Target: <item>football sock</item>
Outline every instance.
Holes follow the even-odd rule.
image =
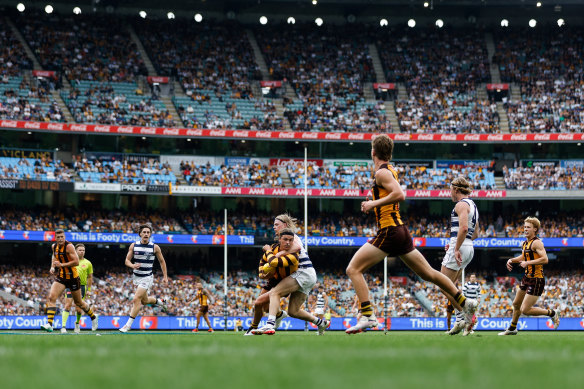
[[[512,331],[516,330],[517,326],[517,322],[512,322],[510,326],[509,325],[509,330]]]
[[[80,318],[81,320],[82,315],[81,313],[77,313],[76,316],[76,320],[75,324],[79,324],[80,322]]]
[[[319,318],[315,318],[315,320],[311,322],[317,326],[321,326],[323,324],[324,320]]]
[[[259,324],[253,323],[252,323],[249,328],[252,329],[257,329]]]
[[[548,309],[547,317],[548,315],[551,319],[552,318],[555,316],[555,311],[552,309]]]
[[[454,297],[458,304],[462,306],[460,307],[464,307],[466,300],[466,298],[459,290],[456,295]]]
[[[276,314],[276,319],[278,319],[283,315],[283,311],[279,311],[277,315]]]
[[[48,321],[48,324],[52,326],[53,324],[54,317],[56,313],[57,309],[56,307],[47,307],[46,309]]]
[[[373,314],[373,310],[370,301],[364,301],[366,302],[362,302],[361,305],[360,311],[363,316],[367,316],[368,317],[372,315]]]
[[[275,325],[276,316],[272,315],[270,315],[268,316],[267,325],[270,326],[274,327]]]
[[[66,326],[67,320],[69,316],[69,312],[65,310],[63,310],[61,315],[62,317],[62,327],[65,328]]]
[[[95,315],[91,306],[88,306],[87,310],[83,309],[86,314],[93,320],[96,318],[96,315]]]
[[[130,327],[131,327],[131,326],[133,323],[135,319],[136,318],[134,318],[130,316],[128,320],[125,325],[125,326]]]

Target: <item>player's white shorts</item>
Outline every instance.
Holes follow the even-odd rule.
[[[153,281],[153,277],[152,275],[145,277],[140,277],[133,275],[133,278],[132,278],[134,286],[145,289],[149,292],[151,287],[152,287]]]
[[[449,248],[444,257],[442,264],[446,268],[457,271],[465,268],[470,263],[473,258],[474,254],[474,246],[465,242],[460,248],[461,255],[462,259],[462,265],[459,266],[455,259],[454,252],[455,244],[451,243]]]
[[[315,314],[318,315],[324,315],[325,313],[325,309],[320,307],[315,309]]]
[[[299,292],[309,295],[312,289],[317,282],[317,278],[315,270],[312,266],[307,268],[300,268],[295,272],[289,275],[297,281],[300,287]]]

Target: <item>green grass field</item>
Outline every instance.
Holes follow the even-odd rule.
[[[189,333],[135,332],[125,335],[112,332],[100,332],[101,336],[90,334],[68,335],[0,331],[0,388],[157,388],[164,389],[187,388],[354,388],[440,388],[444,387],[473,388],[534,388],[575,389],[584,385],[584,332],[525,332],[509,337],[498,337],[496,332],[479,332],[466,338],[460,336],[452,337],[436,332],[373,332],[349,336],[339,332],[330,332],[320,338],[312,332],[280,332],[273,336],[242,337],[242,333],[224,332],[193,334]]]

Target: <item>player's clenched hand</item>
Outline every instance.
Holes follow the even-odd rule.
[[[366,201],[361,202],[361,211],[365,213],[367,213],[372,209],[374,208],[374,201],[370,201],[368,196],[366,199]]]
[[[271,248],[271,246],[266,244],[266,246],[265,244],[262,248],[262,250],[265,252],[270,250]]]
[[[60,262],[58,261],[53,261],[53,268],[61,268],[62,266]]]
[[[168,279],[166,276],[162,278],[164,279],[162,280],[164,284],[167,284],[168,283]]]
[[[520,265],[522,268],[526,268],[528,266],[528,262],[526,261],[522,261],[521,260]]]
[[[512,270],[512,264],[511,259],[509,259],[506,264],[507,269],[510,271]]]
[[[134,263],[133,265],[132,263],[132,268],[137,270],[138,269],[140,268],[141,264],[139,263]]]

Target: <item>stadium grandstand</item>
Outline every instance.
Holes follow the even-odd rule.
[[[462,175],[471,182],[480,217],[474,257],[465,274],[475,273],[482,288],[477,316],[491,320],[478,329],[497,329],[512,316],[512,304],[521,270],[506,271],[505,261],[521,252],[524,218],[535,215],[543,222],[540,235],[548,252],[545,290],[539,303],[559,310],[566,330],[581,329],[584,244],[584,86],[583,5],[562,1],[543,12],[524,12],[522,2],[491,1],[481,8],[467,2],[394,2],[391,14],[387,2],[305,1],[300,10],[294,1],[204,1],[196,11],[170,0],[168,10],[156,1],[92,1],[90,5],[23,3],[0,2],[0,248],[6,253],[0,263],[0,315],[45,317],[46,299],[52,280],[47,264],[55,229],[65,229],[68,241],[86,244],[86,256],[93,262],[96,294],[90,296],[95,310],[103,317],[126,317],[131,307],[134,289],[124,260],[141,224],[149,223],[168,264],[169,284],[162,285],[157,263],[153,294],[167,298],[167,311],[148,306],[142,316],[192,318],[196,313],[194,281],[200,281],[215,297],[210,316],[250,319],[262,285],[256,274],[263,246],[274,242],[274,216],[286,212],[299,219],[297,233],[305,242],[328,300],[334,331],[356,317],[355,291],[344,271],[355,250],[379,232],[374,216],[360,212],[361,201],[370,196],[372,182],[371,139],[385,133],[395,141],[393,163],[406,198],[399,208],[418,248],[434,268],[439,269],[450,234],[451,181]],[[445,301],[437,287],[420,279],[406,266],[390,257],[387,293],[382,265],[374,267],[366,279],[379,318],[426,318],[445,324]],[[314,292],[305,305],[313,312],[317,300]],[[291,329],[305,329],[299,323],[290,320]],[[103,319],[104,329],[118,328]]]

